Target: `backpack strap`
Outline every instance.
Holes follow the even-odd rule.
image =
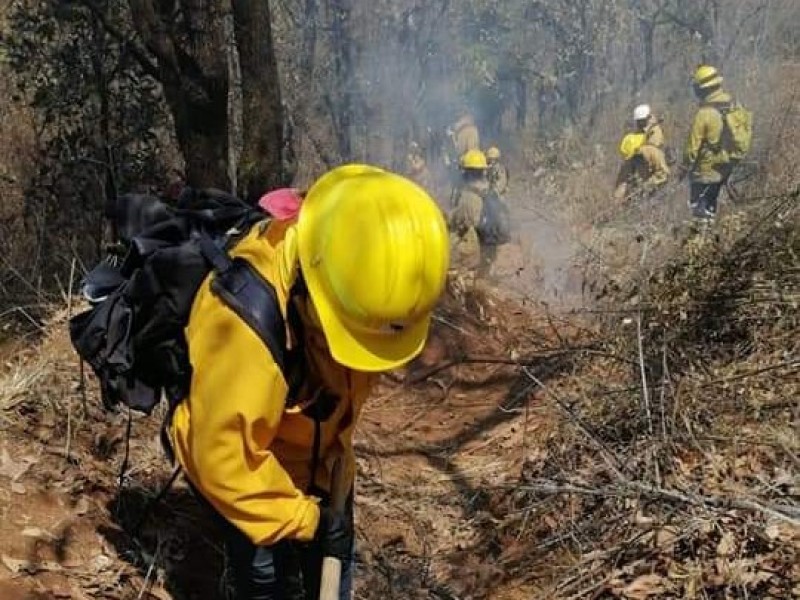
[[[285,324],[275,289],[247,260],[239,257],[232,258],[209,237],[201,232],[197,237],[200,249],[206,259],[212,266],[214,273],[210,289],[253,330],[266,346],[289,385],[290,377],[287,362],[287,344]]]
[[[706,102],[703,106],[716,110],[723,118],[732,109],[735,104],[735,101],[727,101],[723,102]]]

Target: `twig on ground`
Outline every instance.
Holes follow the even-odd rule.
[[[601,487],[589,487],[584,485],[546,481],[527,482],[515,489],[547,494],[574,494],[601,497],[634,498],[646,497],[659,500],[675,502],[698,507],[720,509],[725,511],[738,509],[761,513],[786,522],[796,527],[800,527],[800,507],[785,505],[766,504],[749,498],[723,497],[695,494],[647,485],[641,482],[628,480],[611,486]]]
[[[474,336],[474,334],[456,324],[449,320],[439,315],[434,314],[432,317],[433,320],[441,323],[465,335],[470,336]]]
[[[148,593],[151,586],[150,579],[152,575],[160,553],[161,546],[160,541],[153,555],[148,568],[146,575],[139,592],[137,596],[137,600],[140,600],[145,597],[145,594]]]
[[[653,434],[653,423],[650,405],[650,400],[648,384],[644,359],[643,342],[641,324],[641,312],[637,316],[637,342],[642,391],[642,395],[648,424],[648,433]]]
[[[414,385],[421,382],[438,373],[456,366],[467,364],[500,364],[523,367],[533,365],[539,361],[573,354],[582,353],[605,357],[632,364],[639,364],[632,360],[598,350],[596,345],[588,345],[545,350],[533,356],[521,358],[514,358],[474,355],[457,357],[431,367],[405,380],[405,385]]]
[[[73,288],[75,272],[76,268],[76,260],[74,256],[71,262],[70,273],[68,284],[67,297],[67,314],[68,318],[71,318],[72,314]]]
[[[570,420],[588,440],[598,447],[609,468],[619,480],[627,481],[627,476],[622,472],[623,463],[612,450],[601,440],[594,433],[589,426],[564,403],[558,397],[554,392],[532,373],[529,368],[523,366],[523,372],[543,390],[558,406],[570,419]]]

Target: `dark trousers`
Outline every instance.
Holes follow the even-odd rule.
[[[705,184],[703,183],[692,183],[690,190],[690,201],[691,207],[695,215],[704,216],[708,214],[716,215],[718,200],[723,184],[723,182]]]
[[[234,600],[316,600],[319,596],[322,556],[319,546],[313,543],[303,543],[292,541],[283,541],[271,546],[256,546],[248,538],[232,525],[227,524],[225,539],[227,571],[230,583],[234,591]],[[340,591],[340,600],[350,600],[352,588],[352,560],[342,565],[342,577]]]
[[[197,490],[193,489],[195,496],[213,515],[223,535],[226,565],[225,573],[228,585],[233,591],[232,600],[317,600],[319,595],[322,560],[320,545],[313,542],[306,543],[287,540],[269,546],[258,546],[213,508]],[[340,590],[340,600],[350,600],[352,594],[353,560],[343,563]],[[347,512],[349,519],[353,518],[351,495]]]
[[[717,183],[703,183],[695,182],[691,184],[690,191],[690,206],[696,216],[714,216],[717,212],[718,201],[720,193],[730,177],[736,163],[732,162],[718,168],[721,175],[721,181]]]

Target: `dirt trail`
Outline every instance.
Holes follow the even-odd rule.
[[[520,215],[522,243],[504,249],[498,256],[495,285],[490,292],[451,296],[436,318],[433,335],[424,355],[403,374],[387,375],[365,411],[356,444],[359,461],[357,512],[360,571],[356,597],[464,597],[531,598],[532,591],[509,580],[505,593],[502,561],[518,550],[513,539],[503,539],[494,531],[501,516],[504,487],[520,475],[523,454],[544,441],[551,423],[531,382],[508,365],[468,365],[442,370],[424,383],[408,386],[398,382],[405,373],[411,379],[431,366],[466,354],[507,358],[514,352],[558,346],[550,321],[537,322],[518,299],[540,293],[539,281],[557,288],[569,269],[572,246],[561,239],[560,228],[512,198],[512,210]],[[135,420],[126,483],[120,490],[117,481],[124,452],[125,416],[104,414],[90,378],[85,393],[66,333],[66,314],[55,317],[40,348],[6,347],[4,381],[14,381],[18,391],[0,396],[4,429],[0,434],[0,514],[4,518],[0,531],[0,583],[10,590],[0,598],[220,598],[221,551],[211,540],[214,526],[180,482],[137,531],[132,531],[147,503],[170,473],[157,442],[159,418]],[[543,379],[568,367],[558,356],[537,366]],[[541,265],[530,257],[549,251],[547,272],[537,272]]]
[[[0,436],[0,584],[1,598],[217,598],[222,556],[207,535],[214,527],[180,483],[137,533],[130,535],[143,506],[170,472],[156,442],[159,418],[134,420],[129,473],[121,492],[116,482],[124,450],[125,415],[103,415],[91,380],[86,393],[89,413],[84,415],[81,383],[61,317],[54,322],[39,351],[9,361],[4,382],[28,377],[30,388],[2,397],[4,429]],[[535,390],[505,365],[470,365],[443,370],[427,382],[408,387],[393,380],[402,375],[386,377],[366,411],[357,444],[359,457],[358,516],[360,574],[358,598],[375,598],[391,593],[423,598],[438,593],[485,596],[489,583],[499,581],[491,561],[473,564],[485,547],[499,557],[505,542],[492,536],[493,496],[485,488],[487,482],[498,488],[519,473],[523,444],[535,445],[547,421],[537,415]],[[469,317],[456,325],[447,311],[441,314],[426,354],[405,373],[410,377],[463,352],[503,357],[531,324],[515,304],[501,307],[502,300],[483,297],[484,313],[505,315],[503,325]],[[541,345],[549,345],[548,335],[541,333]],[[495,597],[505,597],[495,584]]]

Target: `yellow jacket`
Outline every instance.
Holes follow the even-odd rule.
[[[664,147],[665,143],[665,138],[662,127],[657,120],[651,117],[652,122],[648,124],[644,131],[646,138],[645,143],[649,145],[660,149]]]
[[[216,509],[256,544],[269,545],[283,539],[312,540],[320,518],[316,500],[303,492],[309,486],[315,427],[313,419],[304,415],[299,407],[286,407],[287,384],[265,345],[256,334],[211,292],[209,279],[205,280],[195,299],[186,332],[193,373],[190,395],[176,409],[170,429],[174,450],[189,479]],[[314,314],[308,303],[302,303],[308,376],[300,392],[299,403],[301,407],[323,390],[339,399],[331,416],[321,424],[319,462],[314,484],[328,490],[331,465],[335,457],[344,457],[344,476],[351,479],[355,471],[352,444],[353,429],[373,380],[372,376],[352,371],[336,364],[330,356],[322,331],[313,325]],[[294,225],[274,222],[268,226],[257,226],[234,248],[232,255],[244,257],[274,286],[285,315],[286,298],[299,272]]]
[[[646,144],[639,151],[647,167],[647,176],[641,179],[648,185],[657,186],[666,182],[670,174],[670,170],[666,162],[665,154],[661,148]]]
[[[729,162],[729,156],[720,146],[723,129],[723,121],[720,112],[709,104],[724,104],[732,102],[731,96],[722,90],[717,90],[704,99],[695,116],[684,153],[683,161],[684,167],[692,170],[692,179],[699,183],[716,183],[722,181],[723,173]]]
[[[483,180],[471,183],[461,188],[457,198],[455,207],[450,215],[449,223],[453,247],[452,260],[454,264],[467,269],[474,269],[478,267],[480,262],[481,250],[477,229],[480,222],[481,213],[483,206],[483,196],[489,188],[489,183]]]
[[[464,116],[454,125],[453,142],[457,160],[462,157],[468,150],[480,150],[480,140],[478,130],[471,116]]]
[[[652,191],[667,182],[670,172],[663,150],[649,144],[642,145],[632,158],[623,162],[617,177],[614,198],[620,201],[641,189],[645,191]]]

